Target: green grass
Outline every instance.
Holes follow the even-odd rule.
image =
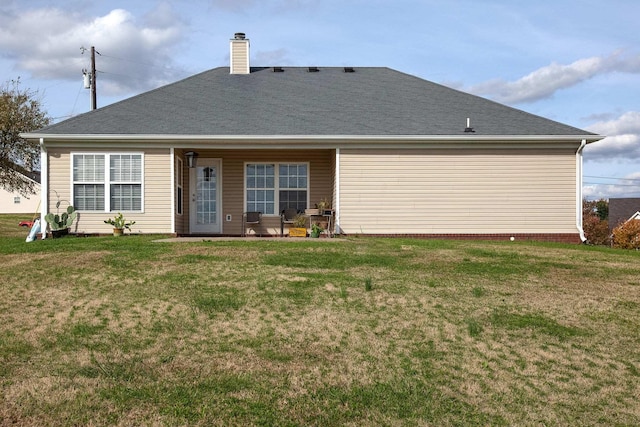
[[[640,425],[640,405],[636,396],[640,385],[640,253],[583,246],[522,242],[465,242],[409,239],[338,239],[222,241],[159,243],[156,236],[67,238],[25,243],[26,230],[16,227],[22,216],[0,215],[0,425],[200,425],[331,426],[354,425]]]

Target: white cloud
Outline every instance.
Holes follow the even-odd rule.
[[[167,3],[161,3],[157,8],[146,15],[140,23],[130,12],[123,9],[115,9],[103,16],[89,17],[79,12],[73,13],[55,8],[47,8],[7,11],[0,18],[0,49],[17,63],[17,68],[29,72],[36,78],[82,81],[81,70],[89,67],[89,54],[82,55],[80,48],[94,46],[103,56],[97,56],[96,65],[99,91],[106,95],[117,95],[146,90],[173,81],[185,74],[174,65],[171,53],[183,39],[184,25]]]
[[[592,200],[613,198],[636,197],[640,197],[640,172],[636,172],[625,175],[621,178],[592,177],[588,176],[584,177],[583,193],[583,197]],[[606,183],[597,183],[594,181],[609,181]]]
[[[584,158],[588,161],[592,160],[596,161],[605,160],[629,161],[636,162],[640,159],[640,112],[634,111],[630,111],[613,120],[599,122],[587,127],[587,130],[606,136],[606,138],[600,141],[586,147],[584,151]]]
[[[640,73],[640,55],[626,55],[620,50],[608,56],[584,58],[567,65],[553,63],[534,71],[518,80],[509,82],[501,79],[492,80],[470,87],[468,91],[478,95],[491,97],[497,101],[509,104],[513,104],[537,101],[551,97],[557,91],[574,86],[598,75],[615,72]]]
[[[585,198],[594,199],[616,197],[640,197],[640,112],[630,111],[614,119],[601,121],[586,128],[591,131],[608,137],[585,147],[584,154],[585,163],[593,170],[601,168],[611,171],[607,174],[621,175],[620,170],[637,169],[633,172],[627,171],[622,177],[604,176],[589,176],[585,174],[583,191]],[[612,170],[610,164],[617,164],[617,168]]]

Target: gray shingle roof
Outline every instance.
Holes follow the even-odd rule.
[[[319,68],[319,72],[309,72],[308,67],[283,67],[284,72],[274,72],[272,68],[253,68],[249,75],[230,75],[228,66],[213,69],[99,109],[72,118],[35,132],[39,134],[189,135],[312,135],[317,136],[340,135],[414,135],[418,136],[465,135],[466,119],[470,117],[475,133],[466,135],[532,135],[595,135],[588,132],[387,68],[373,67],[355,67],[351,74],[338,67]]]
[[[640,211],[640,198],[609,198],[609,212],[608,223],[610,231],[619,225],[627,221],[631,216]]]

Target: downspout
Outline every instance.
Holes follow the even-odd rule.
[[[171,171],[170,175],[171,183],[171,206],[170,213],[171,217],[170,224],[170,232],[175,235],[176,232],[176,226],[175,222],[176,212],[175,208],[176,204],[176,186],[175,163],[175,151],[174,147],[170,147],[170,165]]]
[[[582,188],[583,184],[583,157],[582,153],[587,141],[583,139],[576,153],[576,226],[579,232],[582,243],[586,243],[588,239],[585,236],[583,228],[582,202],[583,194]]]
[[[41,169],[41,204],[40,202],[41,209],[40,226],[42,238],[44,240],[47,234],[46,232],[47,224],[45,220],[45,216],[49,209],[48,208],[48,155],[47,150],[44,144],[44,138],[40,138],[40,142],[39,143],[41,151],[40,155],[41,155],[40,161]]]
[[[335,191],[335,202],[334,206],[335,212],[335,217],[334,234],[341,234],[340,221],[340,148],[336,148],[335,169],[335,177],[334,181]]]

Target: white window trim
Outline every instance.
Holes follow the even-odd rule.
[[[115,211],[111,211],[111,197],[110,188],[111,184],[110,175],[110,155],[141,155],[141,178],[140,182],[141,186],[141,210],[122,210],[122,212],[139,213],[145,213],[145,157],[144,152],[131,152],[127,151],[117,152],[71,152],[69,169],[70,167],[70,197],[72,204],[75,199],[74,188],[74,173],[73,175],[74,156],[79,155],[104,155],[105,157],[104,168],[105,166],[104,175],[105,179],[103,183],[105,190],[104,210],[93,210],[81,211],[86,213],[97,212],[112,213]]]
[[[184,215],[184,199],[185,195],[184,190],[184,163],[182,159],[175,156],[176,164],[175,172],[177,176],[175,181],[176,183],[175,200],[173,204],[176,209],[176,213],[179,217]],[[178,189],[181,191],[182,199],[178,201],[177,194]]]
[[[274,188],[274,214],[263,214],[263,216],[270,217],[280,217],[279,206],[279,165],[284,164],[305,164],[307,167],[307,185],[306,189],[307,195],[306,206],[309,207],[311,180],[310,162],[298,161],[246,161],[243,165],[243,212],[247,211],[247,164],[264,165],[274,165],[274,184],[277,184]]]

